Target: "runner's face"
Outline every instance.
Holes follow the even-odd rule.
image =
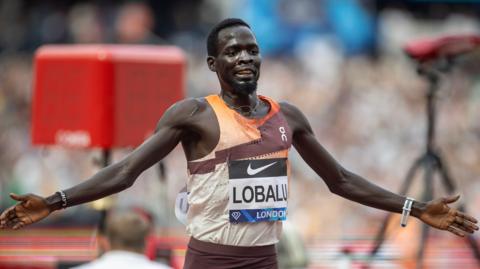
[[[214,60],[214,67],[221,84],[223,90],[230,90],[235,94],[247,95],[253,93],[256,89],[260,71],[261,59],[257,42],[252,32],[248,27],[242,26],[234,26],[220,30],[218,37],[218,53]]]

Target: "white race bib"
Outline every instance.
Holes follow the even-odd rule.
[[[249,160],[233,161],[229,162],[229,202],[228,206],[229,214],[229,220],[234,223],[241,222],[250,222],[271,221],[286,220],[288,191],[288,183],[286,159],[264,159],[260,160]]]
[[[185,185],[180,191],[177,195],[176,197],[175,206],[175,210],[174,210],[176,218],[183,224],[186,225],[187,221],[187,213],[189,208],[187,187]]]

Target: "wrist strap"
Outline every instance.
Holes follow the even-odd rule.
[[[56,192],[60,195],[62,203],[61,205],[64,210],[66,208],[68,204],[67,202],[67,198],[65,194],[62,190]]]
[[[408,197],[407,196],[404,204],[400,223],[402,227],[406,227],[408,218],[410,214],[413,203],[415,200],[412,198]]]

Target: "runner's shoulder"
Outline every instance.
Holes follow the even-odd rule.
[[[165,112],[165,116],[177,122],[180,121],[180,122],[191,121],[196,119],[203,113],[207,110],[209,106],[205,98],[201,97],[202,98],[187,98],[179,101],[174,104]]]
[[[173,104],[167,111],[176,113],[186,116],[193,116],[198,113],[206,109],[207,104],[206,100],[203,98],[185,98]]]
[[[303,115],[303,113],[294,105],[286,101],[281,101],[277,103],[279,103],[281,110],[281,111],[286,117],[290,117],[294,118],[300,115]]]
[[[296,106],[286,101],[280,101],[279,104],[282,112],[293,131],[296,132],[294,131],[310,130],[310,125],[307,119],[301,110]]]

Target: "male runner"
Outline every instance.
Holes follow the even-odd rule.
[[[280,237],[282,221],[286,218],[288,190],[288,151],[292,144],[311,168],[322,178],[333,193],[365,205],[401,214],[402,208],[411,206],[411,215],[436,228],[449,231],[459,236],[479,230],[473,217],[449,207],[459,196],[424,202],[409,200],[379,187],[342,167],[331,156],[317,141],[308,121],[298,108],[288,103],[278,103],[266,97],[257,95],[256,89],[260,71],[261,57],[255,37],[248,24],[238,19],[227,19],[216,25],[209,34],[207,44],[208,53],[207,62],[209,69],[217,74],[221,89],[218,95],[180,101],[167,110],[160,120],[155,134],[122,160],[103,169],[89,179],[73,187],[45,198],[32,194],[10,196],[20,203],[6,210],[0,217],[0,227],[17,229],[45,218],[53,211],[91,201],[119,192],[131,186],[142,172],[165,157],[178,143],[182,144],[188,163],[189,174],[187,183],[189,208],[188,212],[187,231],[191,238],[186,256],[185,268],[277,268],[276,255],[274,245]]]

